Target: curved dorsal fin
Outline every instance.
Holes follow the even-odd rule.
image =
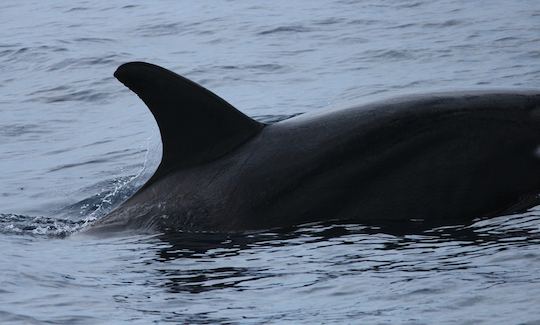
[[[152,64],[141,62],[130,62],[120,66],[114,74],[116,78],[141,98],[154,116],[159,128],[163,145],[162,160],[158,169],[146,185],[150,184],[164,175],[174,170],[210,161],[226,154],[255,135],[264,125],[250,118],[237,110],[221,98],[199,85],[168,70]]]

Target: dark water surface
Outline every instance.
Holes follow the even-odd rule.
[[[3,0],[0,9],[0,323],[42,324],[201,323],[383,324],[540,324],[540,207],[523,214],[476,221],[472,224],[433,228],[422,224],[373,226],[316,224],[254,234],[223,235],[215,234],[135,235],[104,239],[82,237],[75,232],[131,195],[153,172],[160,160],[160,142],[154,120],[141,102],[111,76],[118,64],[140,59],[162,65],[208,87],[247,114],[268,122],[299,113],[357,104],[400,94],[455,89],[540,88],[540,2],[535,0],[447,1],[372,0],[358,1],[164,1],[134,3],[129,1],[25,1]]]

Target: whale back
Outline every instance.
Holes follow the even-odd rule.
[[[149,185],[173,171],[211,161],[223,156],[248,140],[260,131],[264,125],[250,118],[239,111],[218,96],[199,85],[177,74],[158,66],[142,62],[130,62],[120,66],[114,74],[117,79],[139,96],[151,111],[159,127],[163,147],[162,160],[157,170],[144,187]]]

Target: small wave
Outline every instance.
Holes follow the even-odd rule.
[[[400,24],[393,26],[388,27],[388,29],[403,29],[408,28],[417,27],[417,24],[415,23],[407,23],[403,24]]]
[[[0,128],[0,137],[15,137],[22,136],[30,134],[43,134],[52,132],[46,129],[41,125],[35,124],[13,124],[11,125],[7,125]]]
[[[17,48],[10,48],[10,46],[0,52],[0,58],[2,58],[7,62],[11,63],[26,62],[36,62],[41,60],[39,59],[45,59],[50,56],[51,52],[60,52],[67,51],[66,47],[47,45],[42,45],[38,46],[28,47],[25,46]]]
[[[70,164],[66,164],[50,169],[49,172],[53,172],[60,171],[66,169],[82,166],[107,162],[110,158],[102,158],[98,159],[94,159],[82,162],[74,163]]]
[[[300,25],[293,25],[289,26],[282,26],[275,28],[267,30],[262,31],[256,34],[261,35],[265,35],[281,33],[299,33],[308,32],[312,30],[308,28]]]
[[[104,65],[108,66],[120,64],[120,57],[116,54],[111,54],[107,55],[93,57],[69,58],[56,63],[49,66],[48,71],[54,71],[61,70],[69,68],[74,67],[81,69],[87,66]]]
[[[65,86],[56,86],[58,87],[49,88],[38,90],[28,94],[28,96],[33,96],[45,93],[55,92],[62,91],[66,91],[70,89],[69,87]]]
[[[271,115],[258,115],[253,117],[254,119],[263,123],[271,124],[279,122],[302,114],[303,113],[293,113],[295,114]]]
[[[175,35],[181,32],[185,27],[179,23],[166,23],[164,24],[148,25],[141,27],[136,30],[141,36],[149,37],[164,36],[171,35]]]
[[[3,43],[5,44],[0,44],[0,48],[8,48],[20,46],[20,43],[9,44]]]
[[[91,8],[85,7],[74,7],[72,8],[71,8],[65,11],[67,13],[82,11],[86,11],[90,9]]]
[[[84,221],[75,221],[67,219],[63,219],[38,216],[29,216],[13,214],[0,214],[0,233],[7,234],[20,234],[37,236],[56,237],[65,237],[77,230],[84,224]]]
[[[254,65],[246,65],[245,68],[248,69],[253,70],[272,71],[272,72],[281,70],[285,69],[285,66],[278,64],[256,64]]]
[[[268,63],[264,64],[260,64],[242,65],[229,65],[221,66],[217,67],[217,68],[225,70],[248,70],[257,71],[272,72],[281,71],[286,69],[286,66],[278,64]]]
[[[0,57],[1,57],[5,56],[10,55],[15,52],[15,50],[9,49],[5,50],[0,51]]]
[[[517,37],[501,37],[503,38],[499,38],[495,40],[493,41],[495,42],[503,42],[516,41],[521,39]]]
[[[87,86],[88,89],[83,90],[77,90],[72,87],[64,85],[50,88],[45,88],[32,92],[27,95],[28,99],[25,101],[32,102],[52,103],[73,101],[96,102],[104,102],[112,97],[112,93],[108,91],[99,91],[92,88],[99,88],[107,81],[101,80],[100,82],[92,83],[93,87]],[[81,87],[76,88],[80,89]]]
[[[212,19],[204,19],[193,22],[185,22],[187,21],[165,23],[153,24],[146,24],[142,26],[137,28],[135,31],[136,34],[145,37],[153,37],[160,36],[177,35],[183,33],[192,33],[198,35],[210,34],[214,34],[214,30],[203,28],[200,27],[208,24],[212,24],[222,20],[222,18],[216,17]]]
[[[373,58],[377,59],[390,60],[406,60],[414,58],[414,56],[411,51],[405,50],[369,50],[365,52],[365,56],[366,60],[373,59]]]
[[[451,27],[464,24],[463,23],[463,21],[455,19],[445,21],[441,22],[426,23],[422,25],[423,27],[428,28],[440,28]]]
[[[524,54],[524,56],[525,56],[532,59],[540,59],[540,51],[536,50],[534,51],[530,51]]]
[[[83,37],[79,38],[75,38],[74,40],[75,42],[90,43],[109,43],[114,42],[114,40],[109,38],[90,37]]]
[[[319,25],[331,25],[340,23],[344,21],[344,19],[342,18],[325,18],[327,19],[323,19],[315,21],[314,24]]]
[[[112,139],[106,139],[104,140],[100,140],[87,144],[81,146],[81,148],[91,147],[94,146],[98,146],[104,144],[109,143],[113,141]]]
[[[354,19],[349,22],[349,24],[353,25],[357,25],[366,26],[375,24],[380,22],[379,20],[367,19]]]
[[[425,3],[423,2],[413,2],[411,3],[398,5],[397,7],[400,8],[416,8],[421,6]]]
[[[33,100],[40,101],[46,103],[53,103],[73,101],[94,102],[103,102],[110,98],[112,94],[105,92],[101,92],[89,90],[84,90],[80,91],[75,91],[64,95],[52,96],[40,97]]]
[[[29,316],[6,311],[0,310],[0,319],[4,322],[11,324],[17,323],[20,324],[38,324],[40,323],[39,319]]]

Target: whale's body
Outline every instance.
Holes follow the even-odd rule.
[[[93,226],[92,231],[139,229],[161,231],[174,230],[237,231],[285,226],[317,221],[337,219],[361,222],[408,221],[416,218],[447,223],[510,212],[531,206],[518,203],[540,192],[540,92],[497,92],[443,93],[397,99],[351,108],[314,114],[306,114],[266,126],[249,118],[209,91],[167,70],[147,63],[133,62],[121,66],[114,75],[142,98],[155,116],[162,137],[163,153],[161,164],[152,178],[133,196]]]

